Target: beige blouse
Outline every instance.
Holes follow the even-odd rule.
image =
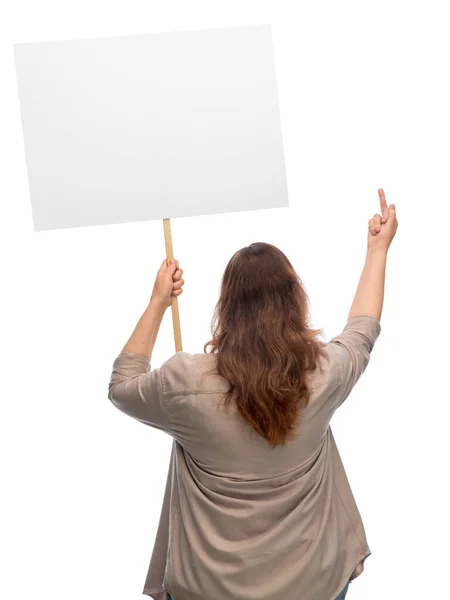
[[[349,581],[362,574],[364,561],[370,554],[363,525],[330,428],[330,421],[335,411],[347,397],[367,366],[373,346],[381,330],[380,322],[373,317],[361,316],[350,319],[341,333],[330,341],[316,371],[311,373],[309,384],[313,392],[308,407],[304,408],[297,438],[274,449],[246,423],[235,408],[224,409],[216,404],[229,385],[217,372],[203,379],[200,375],[216,361],[214,354],[178,352],[158,368],[151,370],[150,363],[137,353],[121,353],[115,360],[109,387],[109,399],[119,410],[144,423],[168,433],[174,440],[161,516],[143,592],[155,600],[168,600],[167,591],[178,600],[334,600]]]

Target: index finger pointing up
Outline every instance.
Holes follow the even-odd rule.
[[[381,189],[378,189],[378,193],[380,201],[380,205],[382,216],[382,220],[383,224],[387,220],[388,216],[388,207],[387,203],[383,189],[379,188]]]

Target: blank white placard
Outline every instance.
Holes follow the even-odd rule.
[[[288,200],[271,30],[269,25],[63,41],[14,44],[14,51],[34,225],[35,231],[288,206]]]

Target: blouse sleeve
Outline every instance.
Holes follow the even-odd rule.
[[[167,408],[163,376],[161,368],[151,369],[151,365],[146,358],[138,354],[130,352],[123,352],[115,359],[109,385],[108,397],[112,404],[122,412],[143,423],[166,432],[170,432],[170,420]]]
[[[340,406],[347,398],[366,368],[369,362],[372,350],[381,331],[381,325],[379,320],[373,317],[367,316],[358,316],[350,319],[341,333],[330,340],[329,344],[333,349],[336,357],[339,374],[339,384],[335,396],[337,403],[336,407]]]

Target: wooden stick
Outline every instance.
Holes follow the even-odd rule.
[[[172,305],[171,303],[175,345],[176,352],[182,351],[182,345],[180,321],[179,315],[178,298],[176,297],[172,297]],[[167,260],[173,259],[173,250],[171,230],[170,219],[163,219],[166,254]]]

